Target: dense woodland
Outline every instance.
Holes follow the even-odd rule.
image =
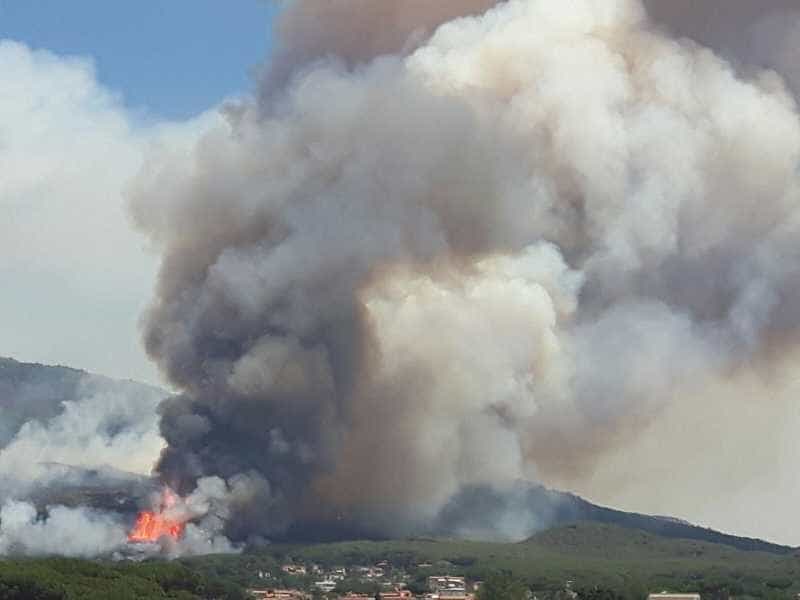
[[[243,588],[231,582],[206,576],[179,563],[162,561],[137,563],[129,562],[110,563],[80,560],[51,558],[41,559],[15,560],[0,562],[0,600],[145,600],[156,599],[193,600],[200,599],[243,600],[250,597]]]

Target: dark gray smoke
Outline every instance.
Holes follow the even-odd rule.
[[[351,523],[361,531],[388,535],[447,528],[457,533],[489,528],[453,504],[464,489],[512,490],[522,480],[574,485],[587,482],[609,456],[633,443],[669,408],[746,372],[757,371],[768,384],[796,347],[800,274],[800,127],[794,98],[779,73],[763,70],[748,51],[730,55],[722,35],[718,54],[669,30],[707,40],[688,13],[663,11],[656,25],[638,0],[382,2],[296,0],[285,9],[275,61],[262,78],[257,100],[231,108],[228,126],[208,133],[191,156],[154,156],[131,192],[136,221],[160,248],[163,258],[156,295],[143,323],[146,348],[181,394],[162,403],[161,432],[168,444],[156,469],[163,480],[185,494],[210,477],[220,477],[233,500],[223,519],[232,538],[279,535],[302,522]],[[542,526],[548,517],[520,506],[491,526],[508,537],[521,537]]]

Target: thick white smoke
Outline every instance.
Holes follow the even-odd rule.
[[[39,516],[36,509],[32,504],[16,501],[7,501],[0,509],[0,555],[12,554],[17,555],[55,555],[79,557],[93,557],[119,549],[127,541],[127,533],[123,524],[112,515],[84,508],[69,508],[61,506],[52,507],[47,516]]]
[[[177,521],[187,523],[183,536],[177,540],[168,540],[167,552],[173,556],[230,553],[238,550],[223,534],[225,525],[231,516],[231,511],[236,509],[237,502],[243,491],[241,485],[236,482],[230,487],[219,477],[209,477],[198,480],[196,488],[190,495],[182,499],[166,512],[167,516]]]
[[[66,369],[27,365],[5,360],[0,362],[0,399],[3,405],[3,434],[0,440],[0,553],[20,555],[56,554],[72,556],[97,556],[121,548],[127,541],[125,516],[112,510],[117,500],[124,502],[148,482],[150,469],[164,443],[158,433],[156,408],[165,395],[165,391],[132,383],[118,382]],[[104,508],[90,508],[84,504],[99,495],[105,498]]]
[[[157,406],[165,396],[165,391],[140,385],[123,383],[74,372],[74,381],[54,379],[50,386],[21,382],[13,389],[5,390],[5,418],[12,426],[0,445],[0,501],[10,498],[23,498],[36,489],[54,482],[78,484],[84,470],[113,468],[134,475],[148,475],[164,443],[158,432]],[[47,367],[37,367],[44,373]],[[38,374],[34,366],[31,371]]]
[[[138,499],[143,510],[157,508],[162,491],[148,476],[164,444],[158,432],[158,404],[168,395],[163,390],[74,372],[77,379],[73,399],[48,408],[55,413],[47,418],[28,418],[0,448],[0,502],[4,503],[0,513],[0,555],[57,555],[88,557],[115,553],[132,554],[161,554],[170,556],[232,552],[237,550],[221,532],[237,502],[249,497],[245,478],[233,481],[230,487],[217,477],[201,480],[193,493],[165,512],[165,517],[176,523],[187,524],[180,540],[162,539],[149,545],[131,546],[127,536],[134,515],[128,505]],[[49,399],[71,395],[69,382],[54,380],[53,387],[19,385],[8,399],[27,403],[26,410],[44,409]],[[47,378],[48,367],[34,366],[34,378]],[[15,410],[9,410],[6,415],[13,421]],[[149,497],[142,497],[145,489],[152,489]],[[101,506],[88,507],[93,501]],[[13,401],[7,408],[16,408]],[[70,507],[59,503],[69,501]]]
[[[510,0],[491,2],[397,3],[389,25],[376,26],[384,4],[295,2],[287,9],[276,61],[263,80],[260,101],[231,110],[230,124],[207,135],[191,157],[154,157],[131,193],[135,219],[164,253],[157,293],[144,325],[147,348],[183,395],[164,404],[161,429],[169,445],[158,467],[164,479],[189,492],[201,477],[263,476],[265,495],[243,529],[268,534],[295,520],[344,513],[363,525],[385,533],[426,527],[461,488],[478,483],[501,489],[522,478],[587,488],[609,459],[632,446],[669,411],[757,367],[772,364],[797,344],[800,129],[795,101],[780,74],[734,63],[695,42],[673,37],[651,21],[638,0]]]

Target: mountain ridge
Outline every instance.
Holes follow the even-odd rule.
[[[584,521],[611,524],[631,529],[636,529],[669,538],[701,541],[735,547],[741,550],[765,552],[775,554],[793,554],[797,549],[791,546],[774,543],[766,540],[722,532],[690,523],[684,520],[666,516],[654,516],[641,513],[623,511],[592,503],[572,493],[559,492],[566,495],[574,513],[571,517],[564,519],[560,524]]]

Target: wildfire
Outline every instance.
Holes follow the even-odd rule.
[[[164,537],[178,539],[183,534],[185,523],[171,515],[170,509],[174,507],[177,502],[177,497],[170,489],[164,489],[161,504],[157,511],[150,510],[140,511],[135,524],[128,536],[128,540],[132,542],[155,542]]]

